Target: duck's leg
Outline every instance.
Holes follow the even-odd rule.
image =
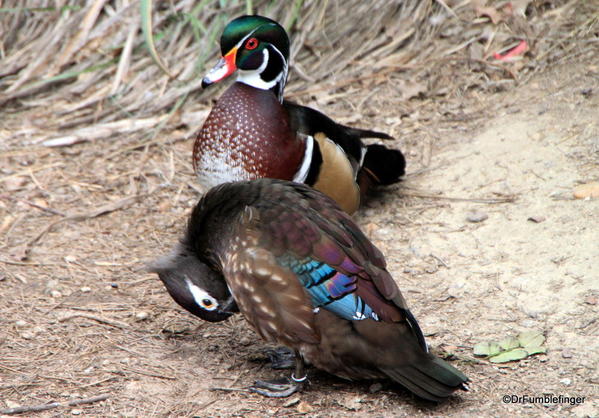
[[[292,369],[295,365],[295,361],[296,355],[294,351],[286,347],[279,347],[275,348],[269,348],[265,350],[265,353],[268,357],[271,363],[271,367],[274,369]]]
[[[287,397],[300,390],[303,384],[307,379],[303,360],[299,352],[295,351],[295,371],[291,374],[291,378],[285,378],[268,381],[257,380],[249,390],[267,397]]]

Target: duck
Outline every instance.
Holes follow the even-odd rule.
[[[387,268],[383,254],[363,233],[349,215],[331,198],[305,184],[266,178],[247,181],[221,184],[208,191],[193,209],[183,237],[171,253],[160,258],[156,268],[169,292],[181,305],[200,317],[224,320],[238,310],[262,339],[288,348],[295,354],[292,376],[272,381],[258,380],[250,390],[269,397],[287,396],[301,389],[307,380],[306,363],[346,380],[391,379],[419,397],[434,402],[441,402],[459,389],[467,390],[469,378],[449,363],[431,354],[420,326]]]
[[[333,198],[347,213],[355,213],[370,188],[381,185],[388,185],[398,182],[405,173],[406,161],[402,152],[379,144],[364,145],[362,138],[393,139],[388,134],[345,126],[336,122],[317,110],[285,100],[283,96],[289,69],[290,41],[285,29],[271,18],[255,15],[245,15],[235,19],[226,25],[220,39],[222,57],[201,81],[204,89],[236,73],[237,77],[216,102],[196,136],[193,148],[193,169],[201,186],[208,189],[221,183],[262,178],[274,178],[308,184]]]

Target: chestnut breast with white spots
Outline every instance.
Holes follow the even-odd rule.
[[[255,88],[236,81],[219,99],[206,120],[195,141],[193,152],[193,162],[194,170],[201,184],[206,187],[211,187],[225,182],[256,179],[266,177],[291,180],[300,167],[304,155],[305,143],[290,127],[288,114],[272,92]]]

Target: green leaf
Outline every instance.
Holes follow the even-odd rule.
[[[499,346],[504,350],[508,351],[520,347],[519,342],[517,338],[513,337],[507,337],[499,341]]]
[[[527,332],[523,332],[518,335],[518,339],[520,346],[524,348],[529,347],[540,347],[545,340],[543,333],[539,331],[529,331]]]
[[[473,347],[473,351],[475,355],[484,356],[493,356],[499,354],[501,351],[500,345],[495,342],[482,342],[477,344]]]
[[[525,358],[528,356],[528,352],[522,348],[518,348],[513,350],[503,352],[495,356],[492,356],[489,360],[493,363],[504,363],[513,361],[517,361]]]
[[[547,350],[546,347],[536,346],[528,346],[524,348],[528,354],[530,356],[535,354],[546,353]]]

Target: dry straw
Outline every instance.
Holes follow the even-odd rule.
[[[506,2],[492,2],[494,9],[482,1],[414,0],[280,1],[195,1],[189,0],[162,2],[123,0],[88,0],[38,1],[35,7],[23,7],[19,0],[0,2],[0,107],[21,112],[33,110],[36,123],[25,128],[0,131],[4,143],[58,146],[99,139],[115,139],[120,134],[143,132],[152,136],[168,123],[186,125],[188,134],[199,126],[209,105],[200,88],[201,75],[216,58],[219,37],[223,27],[232,17],[246,13],[261,13],[282,22],[292,36],[292,69],[287,96],[297,100],[319,94],[341,93],[351,84],[366,83],[403,74],[406,80],[421,80],[422,87],[415,88],[413,95],[447,93],[436,89],[435,84],[444,83],[438,69],[449,62],[478,63],[480,73],[495,72],[498,76],[475,77],[484,83],[517,79],[519,74],[512,67],[487,60],[493,50],[506,47],[523,38],[528,39],[534,55],[539,54],[547,61],[562,49],[564,40],[577,38],[596,23],[596,15],[579,12],[589,4],[579,1],[520,1],[523,17],[515,16],[509,21],[491,22],[484,10],[504,10]],[[570,22],[576,13],[591,18],[577,28],[565,28],[556,22]],[[542,25],[543,14],[554,14],[553,26]]]

